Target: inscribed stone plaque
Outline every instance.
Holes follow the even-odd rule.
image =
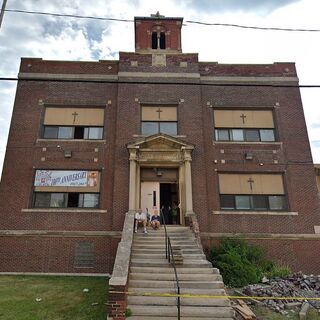
[[[153,54],[152,57],[152,66],[166,66],[166,55],[164,54]]]

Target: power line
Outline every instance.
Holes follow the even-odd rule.
[[[249,29],[269,31],[277,31],[300,32],[320,32],[320,29],[296,28],[290,28],[270,27],[266,27],[252,26],[236,24],[222,23],[210,23],[192,20],[185,20],[186,23],[203,25],[206,26],[214,26],[231,27],[236,28]],[[2,11],[17,13],[30,14],[39,15],[43,15],[59,17],[65,17],[83,19],[89,19],[106,21],[125,22],[134,22],[134,20],[130,19],[113,18],[93,16],[88,16],[69,14],[52,13],[48,12],[32,11],[13,9],[6,9]]]
[[[273,27],[269,27],[249,26],[236,24],[218,23],[208,23],[196,21],[187,20],[186,22],[189,23],[202,25],[209,26],[216,26],[231,27],[249,29],[261,30],[272,31],[281,31],[300,32],[320,32],[320,29],[313,29],[293,28],[287,28]]]
[[[28,79],[13,77],[0,77],[0,81],[17,81],[22,82],[22,81],[45,82],[56,82],[79,83],[97,83],[120,84],[140,84],[171,85],[196,86],[194,85],[205,86],[228,87],[264,87],[287,88],[320,88],[320,84],[305,85],[293,84],[270,84],[238,83],[209,83],[204,80],[204,82],[187,82],[165,81],[135,81],[121,80],[85,79],[52,79],[48,78],[44,79],[34,78],[26,78]]]
[[[113,18],[102,17],[92,16],[86,16],[69,14],[51,13],[47,12],[31,11],[22,10],[12,9],[7,9],[3,11],[9,12],[20,13],[28,14],[41,15],[45,15],[59,17],[79,18],[80,19],[90,19],[106,21],[128,22],[133,22],[134,20],[127,19]]]

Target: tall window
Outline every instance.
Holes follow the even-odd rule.
[[[33,207],[38,208],[99,208],[100,172],[96,171],[76,170],[36,170],[34,186]]]
[[[144,135],[150,135],[159,133],[163,133],[171,135],[177,135],[178,130],[177,129],[177,106],[142,106],[142,110],[141,133]]]
[[[104,109],[92,108],[63,108],[47,107],[45,112],[43,134],[43,138],[48,139],[82,139],[95,140],[103,138],[104,112]]]
[[[151,41],[151,48],[154,49],[166,49],[166,37],[165,32],[159,32],[161,33],[156,32],[152,32]]]
[[[219,174],[220,204],[221,210],[257,211],[280,211],[287,210],[287,205],[284,190],[282,176],[281,174]]]
[[[215,140],[220,141],[250,142],[272,142],[276,141],[276,137],[272,111],[259,110],[214,110],[215,134]]]

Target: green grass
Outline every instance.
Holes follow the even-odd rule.
[[[0,320],[106,320],[107,310],[108,279],[100,277],[67,277],[45,276],[0,276]],[[88,294],[83,292],[83,288],[89,288]],[[37,302],[35,298],[41,298],[42,302]]]

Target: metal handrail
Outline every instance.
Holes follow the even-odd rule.
[[[173,254],[173,248],[172,250],[171,240],[168,234],[164,217],[164,216],[161,210],[160,213],[160,215],[162,219],[162,223],[164,227],[165,233],[165,244],[166,258],[170,264],[171,260],[174,271],[177,289],[177,295],[178,293],[177,302],[178,316],[178,320],[180,320],[181,313],[180,306],[181,308],[180,293],[180,288],[179,281],[176,268],[175,261]]]

